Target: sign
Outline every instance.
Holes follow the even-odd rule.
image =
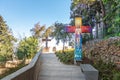
[[[82,33],[91,33],[92,32],[92,28],[89,26],[81,26]],[[74,26],[66,26],[65,29],[65,31],[71,33],[75,33],[75,31],[76,27]]]

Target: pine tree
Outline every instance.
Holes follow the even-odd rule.
[[[13,43],[15,40],[14,36],[13,38],[12,32],[7,25],[2,16],[0,16],[0,57],[4,57],[6,59],[11,58],[11,56],[13,53]]]

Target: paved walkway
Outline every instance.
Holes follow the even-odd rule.
[[[83,73],[81,71],[80,66],[72,65],[66,65],[61,63],[55,55],[54,53],[43,53],[45,54],[41,54],[41,59],[40,57],[41,63],[41,69],[39,75],[39,79],[37,80],[85,80]]]

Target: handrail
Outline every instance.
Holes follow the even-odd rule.
[[[39,71],[35,69],[39,69],[37,67],[41,68],[39,67],[41,65],[38,64],[37,63],[39,62],[39,58],[41,53],[41,51],[37,53],[30,63],[29,65],[28,63],[28,65],[24,67],[9,75],[1,79],[2,80],[21,80],[19,79],[23,80],[37,80],[36,77],[37,79],[36,75],[38,75],[38,73],[36,74],[35,70],[36,71],[40,72]],[[39,66],[38,66],[36,65],[40,65]],[[35,73],[35,74],[34,75],[34,73]],[[28,78],[29,77],[31,78]],[[24,78],[25,79],[23,79],[23,78]]]

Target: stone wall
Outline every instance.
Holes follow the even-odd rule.
[[[99,40],[87,42],[86,45],[83,46],[83,51],[87,57],[94,60],[94,59],[99,60],[97,59],[101,59],[105,62],[110,62],[110,61],[114,63],[119,66],[120,64],[120,37],[112,37],[106,40]]]

